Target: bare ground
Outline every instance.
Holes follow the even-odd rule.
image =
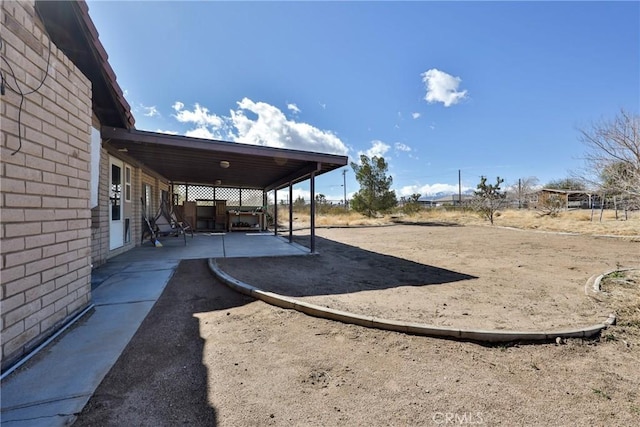
[[[336,308],[388,318],[459,327],[535,330],[572,327],[602,322],[611,311],[619,311],[619,324],[605,331],[601,339],[527,345],[490,346],[406,335],[333,322],[274,307],[235,294],[211,278],[204,261],[184,261],[153,310],[78,419],[77,425],[173,425],[180,423],[229,426],[262,425],[370,425],[533,425],[607,425],[628,426],[640,424],[640,319],[640,295],[637,275],[615,276],[603,283],[603,293],[594,298],[586,295],[584,287],[590,276],[621,267],[639,267],[640,242],[630,240],[517,231],[490,227],[406,226],[318,230],[317,255],[307,257],[218,260],[226,272],[255,286]]]

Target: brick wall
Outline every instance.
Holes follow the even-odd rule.
[[[2,1],[0,18],[2,43],[0,54],[11,66],[12,72],[4,61],[0,61],[0,69],[15,90],[14,74],[23,92],[28,93],[37,87],[47,72],[47,77],[40,89],[25,96],[22,104],[20,128],[18,122],[21,97],[11,89],[0,97],[1,141],[0,204],[2,210],[0,238],[1,287],[0,326],[2,333],[2,365],[3,369],[34,347],[70,318],[90,303],[91,212],[89,208],[90,186],[90,132],[92,108],[90,82],[48,38],[36,17],[33,2]],[[48,67],[47,58],[51,49]]]

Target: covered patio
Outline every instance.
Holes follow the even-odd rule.
[[[287,238],[280,236],[276,236],[272,233],[240,232],[213,232],[209,233],[194,233],[193,239],[187,235],[187,246],[181,237],[166,237],[161,239],[162,247],[154,247],[149,241],[123,254],[110,259],[106,265],[126,262],[130,263],[162,260],[172,262],[188,259],[226,258],[249,257],[286,256],[309,255],[309,249],[294,242],[289,242]],[[93,270],[98,273],[103,267]]]
[[[233,206],[235,212],[243,208],[242,197],[243,192],[261,192],[261,200],[251,202],[252,208],[265,209],[269,207],[268,193],[274,191],[273,220],[273,234],[278,235],[277,191],[288,188],[289,200],[293,199],[293,185],[308,179],[310,183],[310,226],[311,230],[310,251],[315,253],[315,177],[347,165],[347,156],[319,153],[173,135],[129,129],[124,129],[106,126],[101,129],[101,139],[115,151],[156,172],[170,181],[173,188],[187,189],[194,185],[212,186],[214,197],[205,201],[215,206],[217,194],[239,194]],[[289,207],[289,231],[288,242],[292,243],[292,203]],[[183,203],[189,200],[189,195],[182,194],[178,198]],[[225,204],[223,210],[231,207]],[[232,227],[224,227],[224,232]]]

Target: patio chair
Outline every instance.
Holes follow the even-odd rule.
[[[156,231],[156,227],[152,219],[148,218],[146,214],[147,208],[146,210],[146,205],[143,198],[141,198],[142,214],[143,224],[143,228],[141,234],[141,243],[142,245],[147,235],[148,235],[150,240],[154,246],[162,247],[157,238]]]
[[[189,223],[175,210],[173,205],[168,200],[163,198],[160,205],[159,214],[156,216],[161,215],[168,221],[171,227],[179,229],[181,234],[190,234],[193,239],[193,229]]]
[[[161,209],[163,209],[165,216],[170,219],[170,223],[175,223],[183,231],[185,235],[189,233],[192,238],[194,237],[193,228],[189,222],[180,214],[178,210],[174,209],[174,205],[163,199],[163,203],[161,205]]]
[[[186,234],[185,230],[181,227],[179,223],[168,218],[161,208],[158,215],[154,218],[153,223],[155,230],[154,230],[156,238],[155,245],[158,246],[157,237],[164,236],[171,236],[178,237],[182,235],[184,240],[185,246],[187,243],[186,238]]]
[[[189,233],[193,239],[193,231],[190,225],[185,221],[179,221],[176,215],[170,209],[167,202],[163,200],[154,218],[150,219],[146,216],[144,200],[142,199],[142,208],[144,223],[144,229],[141,235],[141,243],[144,242],[145,236],[149,235],[151,242],[157,247],[163,246],[158,239],[158,237],[168,236],[183,237],[186,246],[186,234]]]

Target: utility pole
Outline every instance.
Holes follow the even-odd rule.
[[[345,210],[348,210],[348,207],[346,195],[347,192],[346,187],[346,177],[347,169],[345,169],[342,171],[343,177],[343,181],[344,199],[344,204]]]
[[[461,171],[459,168],[458,174],[458,178],[459,200],[458,198],[459,206],[463,205],[462,204],[461,193]]]
[[[519,178],[518,183],[518,198],[519,204],[518,208],[521,209],[522,207],[522,187],[521,178]]]

